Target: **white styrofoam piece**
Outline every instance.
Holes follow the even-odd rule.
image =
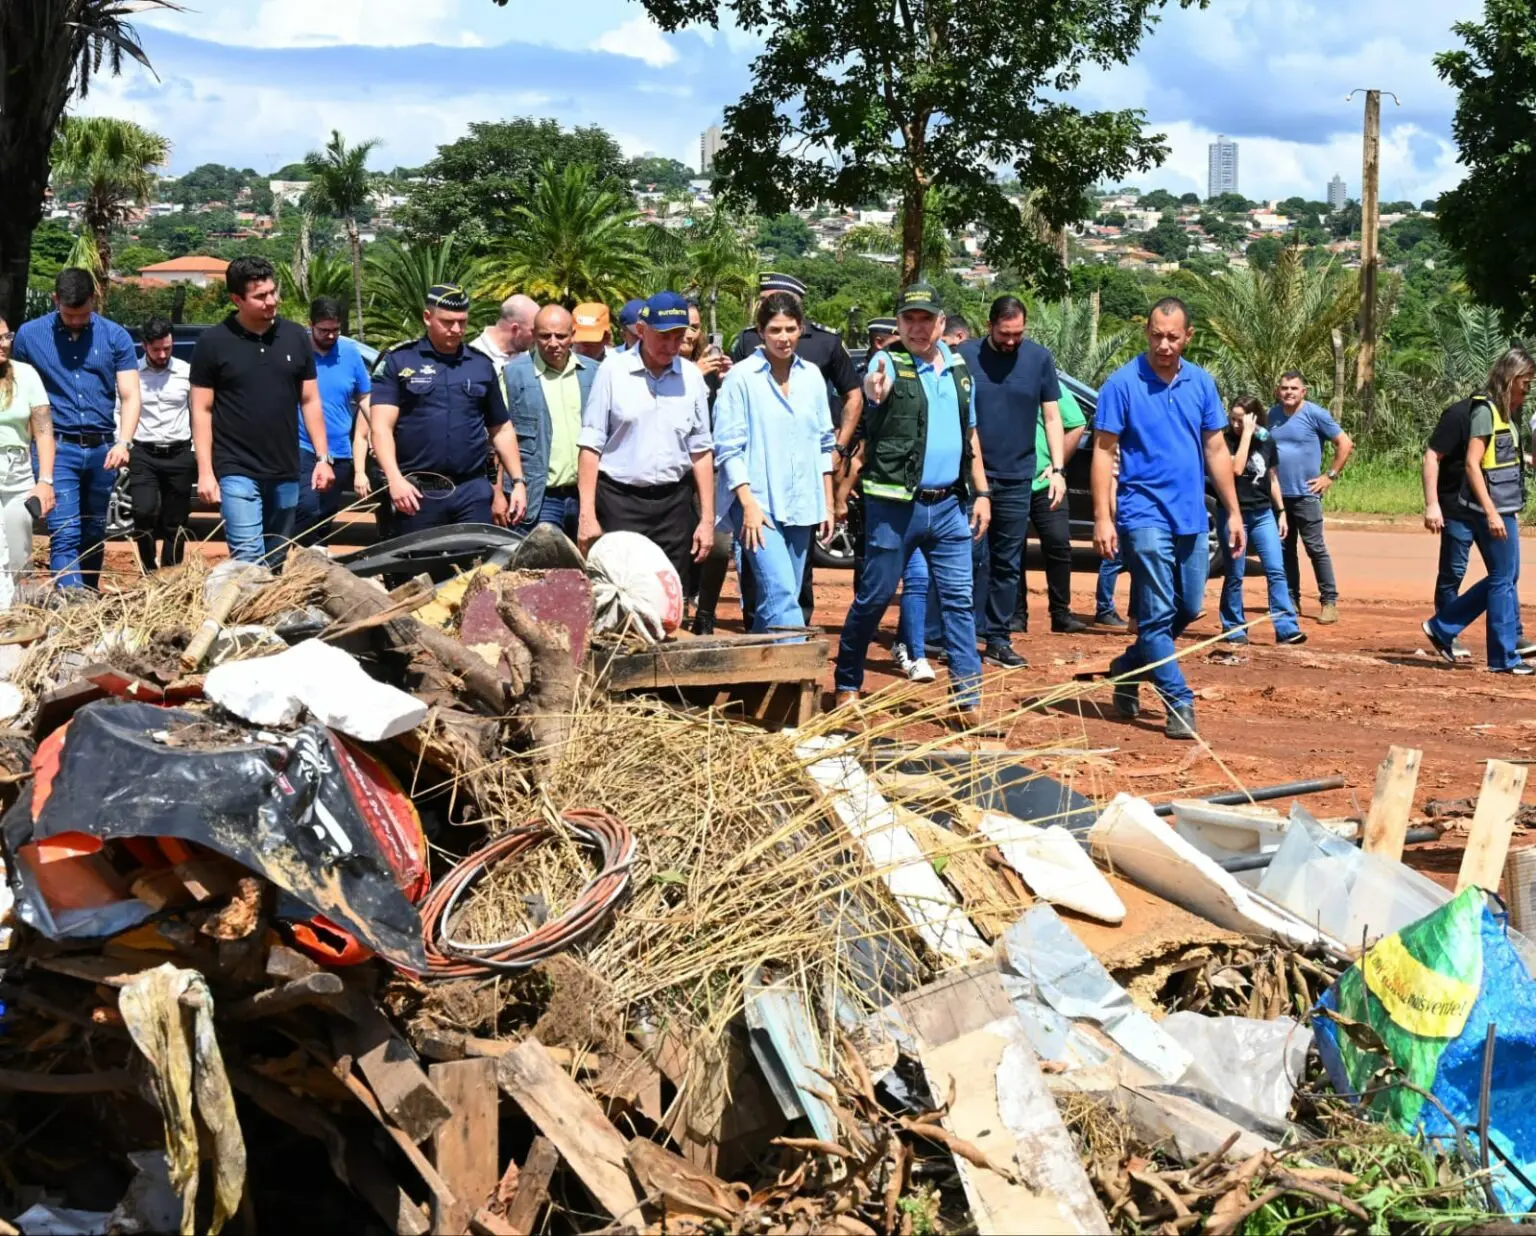
[[[319,640],[307,640],[277,655],[222,664],[209,671],[204,683],[205,695],[236,715],[256,725],[281,726],[294,723],[305,708],[322,724],[362,741],[380,741],[411,730],[425,718],[428,706],[413,696],[370,677],[349,654]]]
[[[1038,898],[1113,924],[1125,921],[1125,906],[1073,834],[1058,824],[1042,829],[1000,812],[986,811],[982,814],[980,828]]]
[[[932,866],[912,833],[898,822],[895,811],[874,786],[855,757],[849,754],[827,755],[823,753],[845,747],[842,741],[830,736],[802,737],[794,749],[802,759],[811,760],[808,773],[828,792],[833,809],[850,834],[859,841],[912,926],[935,951],[948,961],[961,963],[990,950]]]

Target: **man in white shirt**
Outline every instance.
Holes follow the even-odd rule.
[[[515,294],[502,302],[498,321],[487,327],[468,346],[491,359],[498,374],[510,361],[532,349],[534,337],[534,321],[540,307],[530,296]]]
[[[190,375],[188,363],[173,356],[173,330],[171,322],[155,316],[141,330],[144,355],[139,364],[141,410],[129,467],[128,489],[138,550],[145,572],[181,563],[192,499],[198,478],[190,424]],[[157,564],[156,541],[160,546]]]

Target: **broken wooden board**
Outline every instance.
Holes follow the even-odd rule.
[[[648,690],[671,687],[722,686],[818,680],[826,667],[830,646],[826,639],[810,639],[803,642],[755,642],[736,644],[718,640],[667,642],[639,652],[593,657],[594,665],[606,688],[613,691]]]
[[[358,990],[350,991],[345,1011],[355,1024],[351,1031],[337,1027],[338,1050],[354,1057],[358,1070],[372,1090],[383,1113],[416,1144],[426,1140],[452,1113],[431,1083],[410,1046],[397,1033],[378,1007]]]
[[[826,792],[837,819],[860,845],[891,892],[903,914],[926,943],[946,962],[962,964],[987,953],[988,947],[930,863],[912,833],[900,824],[892,807],[878,791],[857,760],[839,739],[829,736],[809,736],[796,743],[796,755],[809,762],[808,773]]]
[[[555,1147],[606,1213],[623,1223],[636,1217],[641,1202],[631,1182],[626,1163],[627,1140],[606,1120],[599,1106],[553,1061],[538,1040],[528,1039],[497,1062],[497,1079],[501,1089],[511,1096]]]
[[[1392,745],[1378,769],[1374,791],[1364,829],[1362,850],[1397,862],[1401,861],[1407,829],[1422,758],[1421,750]]]
[[[428,1071],[429,1079],[451,1109],[453,1114],[432,1134],[431,1147],[435,1167],[454,1193],[455,1203],[450,1206],[434,1203],[433,1227],[441,1233],[466,1231],[472,1217],[491,1195],[499,1181],[498,1098],[495,1061],[483,1058],[432,1064]]]
[[[1471,824],[1456,887],[1458,893],[1472,885],[1497,893],[1527,778],[1528,767],[1491,759],[1487,765],[1474,816]]]
[[[550,1183],[560,1160],[560,1153],[547,1136],[539,1135],[533,1139],[527,1156],[518,1174],[517,1191],[507,1209],[506,1220],[509,1227],[521,1236],[533,1232],[539,1213],[548,1197]]]

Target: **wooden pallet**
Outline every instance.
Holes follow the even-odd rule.
[[[718,706],[771,727],[801,724],[820,711],[820,679],[830,655],[829,641],[815,636],[801,643],[761,636],[714,636],[671,640],[648,649],[612,656],[594,651],[590,667],[609,690],[618,693],[640,692],[673,694],[698,707]]]

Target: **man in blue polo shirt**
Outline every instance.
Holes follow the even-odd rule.
[[[118,469],[127,466],[140,412],[139,366],[130,334],[121,326],[95,314],[96,284],[90,272],[71,266],[56,276],[53,312],[23,324],[16,333],[12,357],[32,365],[41,376],[50,404],[56,450],[53,476],[39,476],[37,482],[55,487],[56,502],[48,518],[51,569],[60,588],[97,587],[104,556],[108,506]]]
[[[318,390],[326,425],[326,438],[331,450],[334,481],[326,490],[314,490],[311,475],[318,458],[299,409],[297,416],[300,458],[298,503],[295,521],[297,543],[309,547],[330,540],[336,515],[344,505],[370,492],[366,475],[369,404],[371,381],[369,370],[355,341],[341,337],[339,302],[334,297],[317,297],[310,306],[310,333],[314,354]]]
[[[1301,601],[1298,540],[1306,548],[1318,587],[1320,602],[1319,624],[1337,623],[1338,590],[1332,563],[1325,541],[1322,496],[1338,478],[1353,452],[1353,442],[1326,410],[1306,399],[1307,390],[1303,375],[1295,369],[1283,374],[1277,386],[1277,402],[1268,413],[1268,429],[1278,452],[1278,475],[1289,527],[1284,540],[1284,561],[1290,595],[1299,616]],[[1333,443],[1333,467],[1323,471],[1323,444]]]
[[[1166,706],[1166,735],[1189,740],[1197,736],[1192,694],[1177,664],[1174,640],[1201,610],[1208,568],[1207,519],[1204,497],[1207,475],[1227,513],[1233,556],[1244,553],[1246,540],[1224,433],[1228,418],[1213,380],[1204,370],[1181,357],[1193,333],[1188,306],[1171,296],[1156,303],[1146,322],[1147,351],[1112,374],[1098,394],[1092,471],[1096,549],[1106,561],[1121,552],[1132,581],[1132,608],[1138,624],[1137,641],[1111,665],[1116,710],[1127,719],[1140,715],[1139,678],[1149,677]],[[1118,482],[1115,475],[1115,447],[1121,452]]]

